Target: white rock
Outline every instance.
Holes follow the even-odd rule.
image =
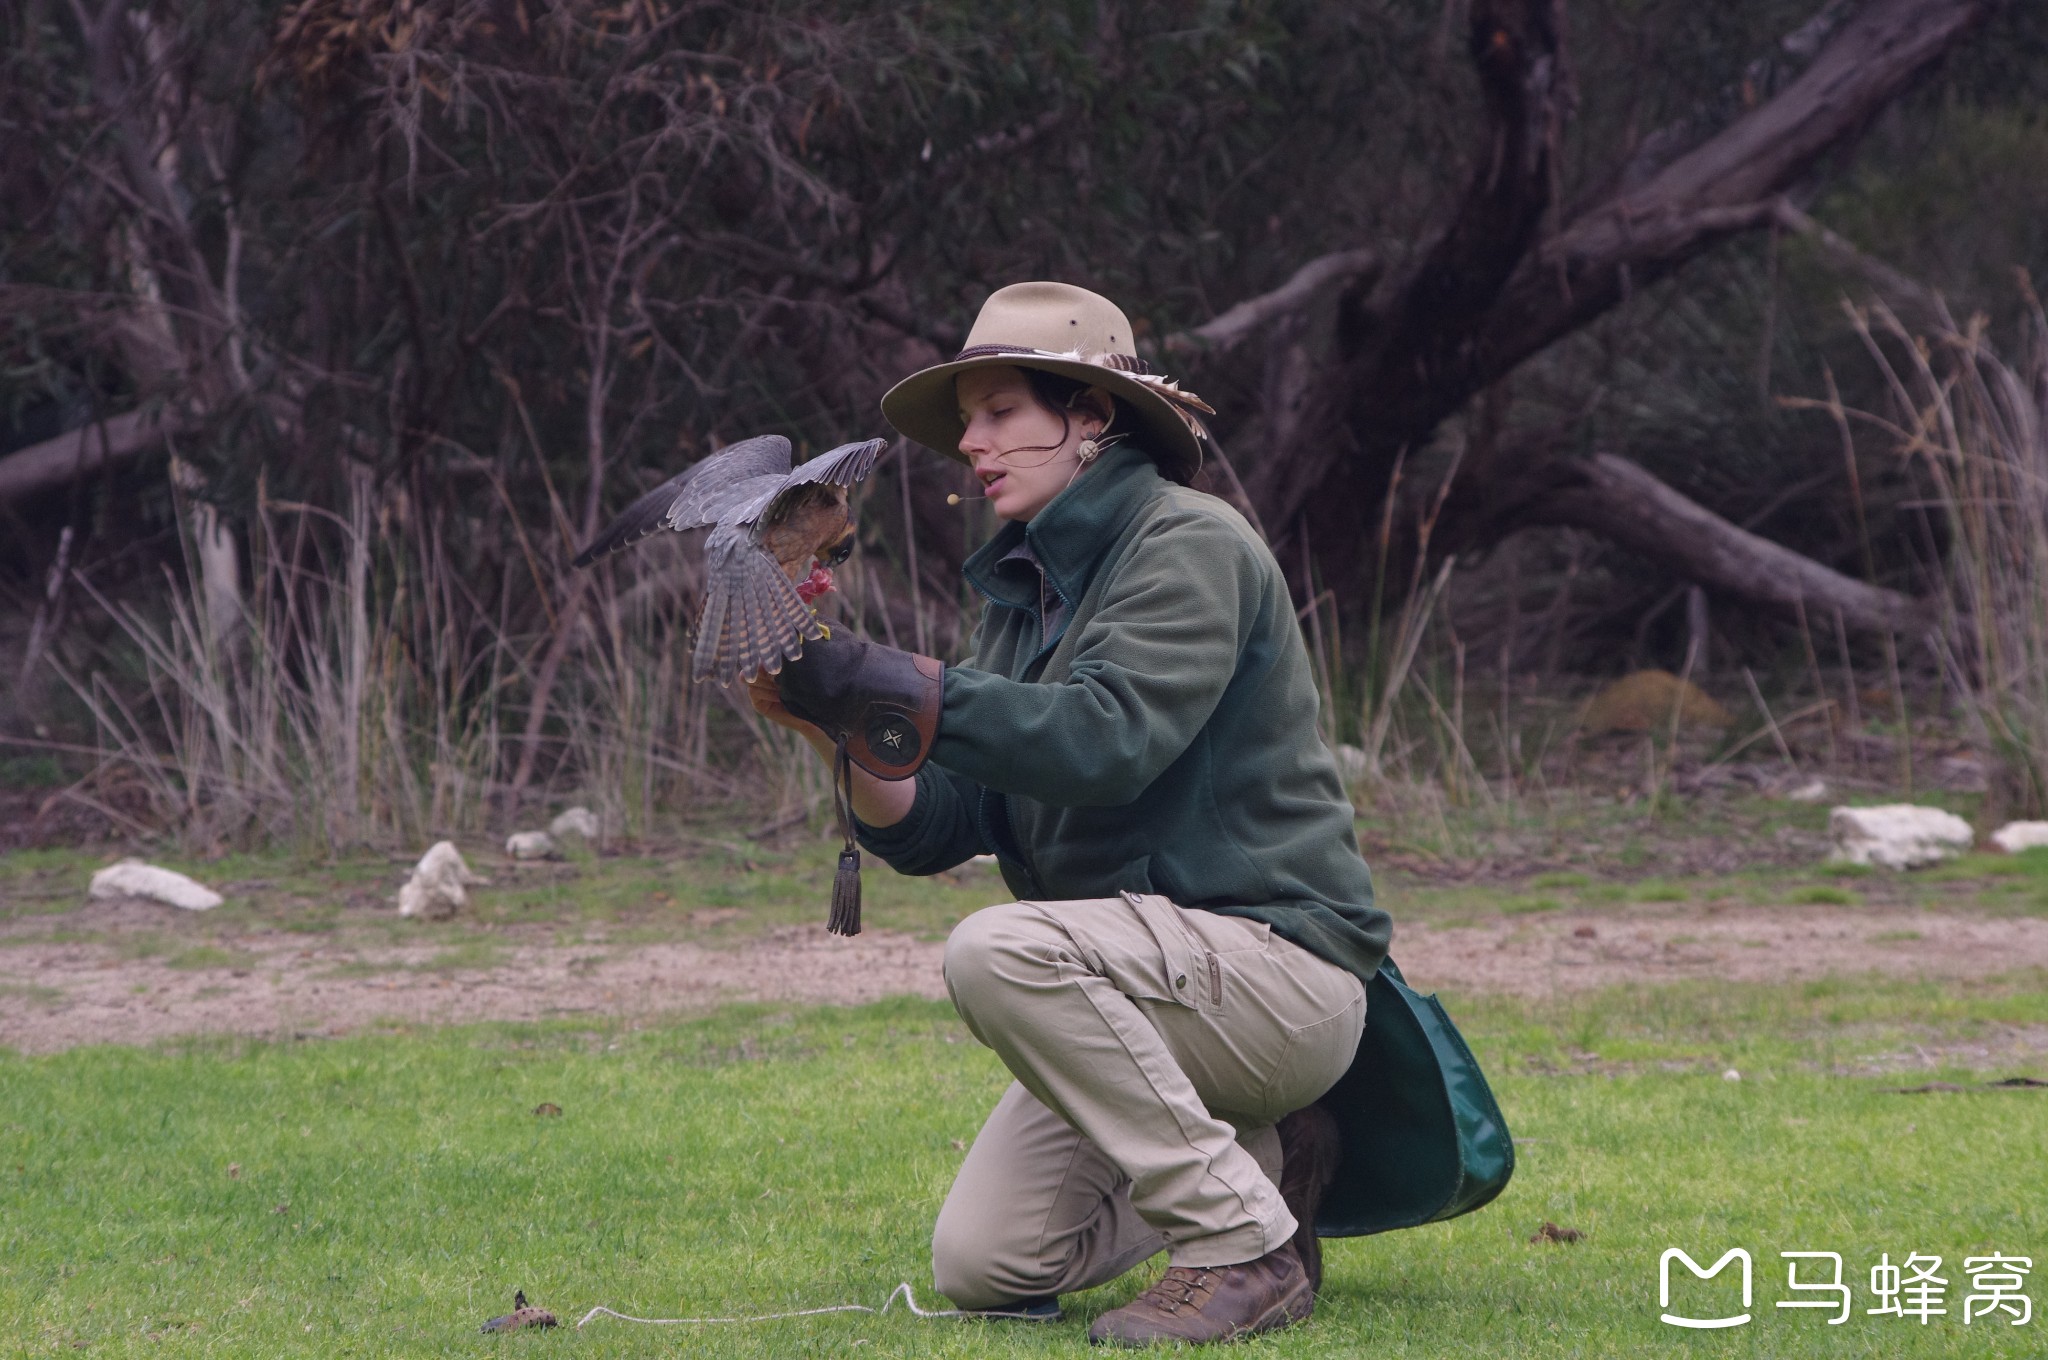
[[[1733,1068],[1725,1070],[1722,1074],[1722,1080],[1730,1082],[1738,1082],[1742,1080],[1739,1070]]]
[[[1866,807],[1836,806],[1830,812],[1830,832],[1835,844],[1834,861],[1902,869],[1932,864],[1970,846],[1974,838],[1968,822],[1941,809],[1905,804]]]
[[[1792,789],[1784,795],[1788,800],[1803,803],[1817,803],[1825,800],[1831,790],[1824,779],[1815,778]]]
[[[2018,821],[2008,823],[1992,834],[1991,842],[2006,853],[2018,853],[2025,850],[2048,845],[2048,822],[2038,821]]]
[[[558,840],[570,837],[579,837],[588,841],[595,841],[600,833],[600,824],[596,815],[584,806],[574,806],[567,809],[553,819],[548,832]]]
[[[506,842],[506,853],[519,861],[549,858],[557,852],[556,842],[546,831],[527,831],[513,833]]]
[[[1345,743],[1341,743],[1333,748],[1341,778],[1346,785],[1355,784],[1369,774],[1369,763],[1365,752],[1360,747]]]
[[[467,905],[466,885],[486,884],[488,880],[472,872],[452,842],[443,840],[431,847],[418,864],[411,879],[401,890],[397,898],[400,916],[447,920]]]
[[[143,898],[186,910],[208,910],[223,904],[223,897],[187,876],[133,859],[128,859],[98,871],[92,877],[89,890],[90,896],[97,899]]]

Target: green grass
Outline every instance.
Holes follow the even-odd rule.
[[[1790,901],[1795,904],[1812,905],[1859,905],[1863,899],[1858,893],[1838,887],[1818,885],[1795,890],[1790,896]]]
[[[1087,1319],[1134,1293],[1144,1273],[1070,1302],[1070,1322],[1044,1329],[843,1315],[711,1329],[649,1329],[602,1318],[583,1331],[488,1339],[474,1330],[519,1288],[571,1321],[596,1303],[647,1316],[758,1313],[852,1301],[875,1304],[906,1278],[929,1307],[928,1227],[962,1152],[1006,1078],[944,1006],[898,1001],[852,1011],[747,1009],[662,1028],[499,1025],[294,1044],[198,1043],[154,1051],[91,1049],[0,1062],[0,1352],[235,1356],[500,1354],[504,1347],[590,1355],[1078,1354]],[[1876,1253],[1939,1252],[1959,1283],[1961,1257],[1995,1250],[2048,1258],[2048,1091],[1888,1094],[1933,1076],[1977,1080],[1960,1067],[1877,1075],[1887,1055],[1935,1053],[2001,1026],[2048,1024],[2048,978],[2035,974],[1948,988],[1874,977],[1775,987],[1716,984],[1613,991],[1550,1003],[1447,997],[1487,1066],[1520,1143],[1517,1179],[1495,1206],[1445,1225],[1329,1246],[1326,1296],[1313,1325],[1232,1353],[1313,1356],[2021,1356],[2041,1353],[2041,1329],[1853,1317],[1844,1327],[1771,1306],[1786,1294],[1781,1250],[1839,1250],[1861,1306]],[[1656,1260],[1671,1245],[1705,1262],[1738,1245],[1757,1259],[1755,1323],[1731,1333],[1686,1335],[1656,1321]],[[1588,1234],[1571,1247],[1526,1241],[1546,1218]]]

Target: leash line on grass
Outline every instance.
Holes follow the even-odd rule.
[[[786,1312],[748,1316],[676,1318],[653,1319],[627,1315],[603,1306],[592,1308],[576,1325],[579,1330],[597,1316],[604,1315],[630,1322],[651,1325],[696,1325],[753,1323],[846,1312],[858,1312],[878,1315],[888,1312],[898,1299],[917,1317],[928,1319],[956,1318],[969,1315],[962,1309],[927,1310],[919,1306],[909,1282],[900,1282],[880,1307],[850,1303]],[[989,1310],[977,1310],[971,1314],[976,1318],[1029,1318],[1026,1313]]]

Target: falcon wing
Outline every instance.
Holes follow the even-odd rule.
[[[848,487],[865,478],[872,470],[880,454],[887,446],[887,440],[874,439],[840,446],[807,461],[789,474],[787,481],[790,486],[821,483]]]
[[[680,531],[715,524],[728,518],[731,507],[755,492],[741,491],[748,483],[772,476],[782,478],[791,472],[792,456],[790,441],[779,435],[764,435],[732,444],[699,465],[705,476],[693,481],[674,502],[666,517],[666,527]]]
[[[780,435],[766,435],[736,443],[703,460],[637,499],[576,556],[572,564],[583,568],[598,558],[632,545],[661,529],[686,530],[719,522],[732,505],[757,496],[764,487],[749,484],[773,476],[778,484],[791,468],[791,445]]]
[[[719,525],[706,539],[706,596],[692,652],[692,679],[714,678],[722,685],[759,671],[776,674],[785,660],[800,656],[804,639],[824,636],[823,628],[772,556],[760,547],[742,522]]]
[[[880,454],[887,446],[887,441],[877,439],[841,446],[811,459],[791,472],[768,503],[746,518],[751,522],[757,519],[772,523],[779,522],[790,510],[792,505],[810,486],[828,486],[849,488],[871,472]]]

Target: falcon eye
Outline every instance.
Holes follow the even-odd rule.
[[[829,568],[841,565],[849,559],[855,546],[855,537],[850,533],[833,548],[823,560],[823,565]]]

